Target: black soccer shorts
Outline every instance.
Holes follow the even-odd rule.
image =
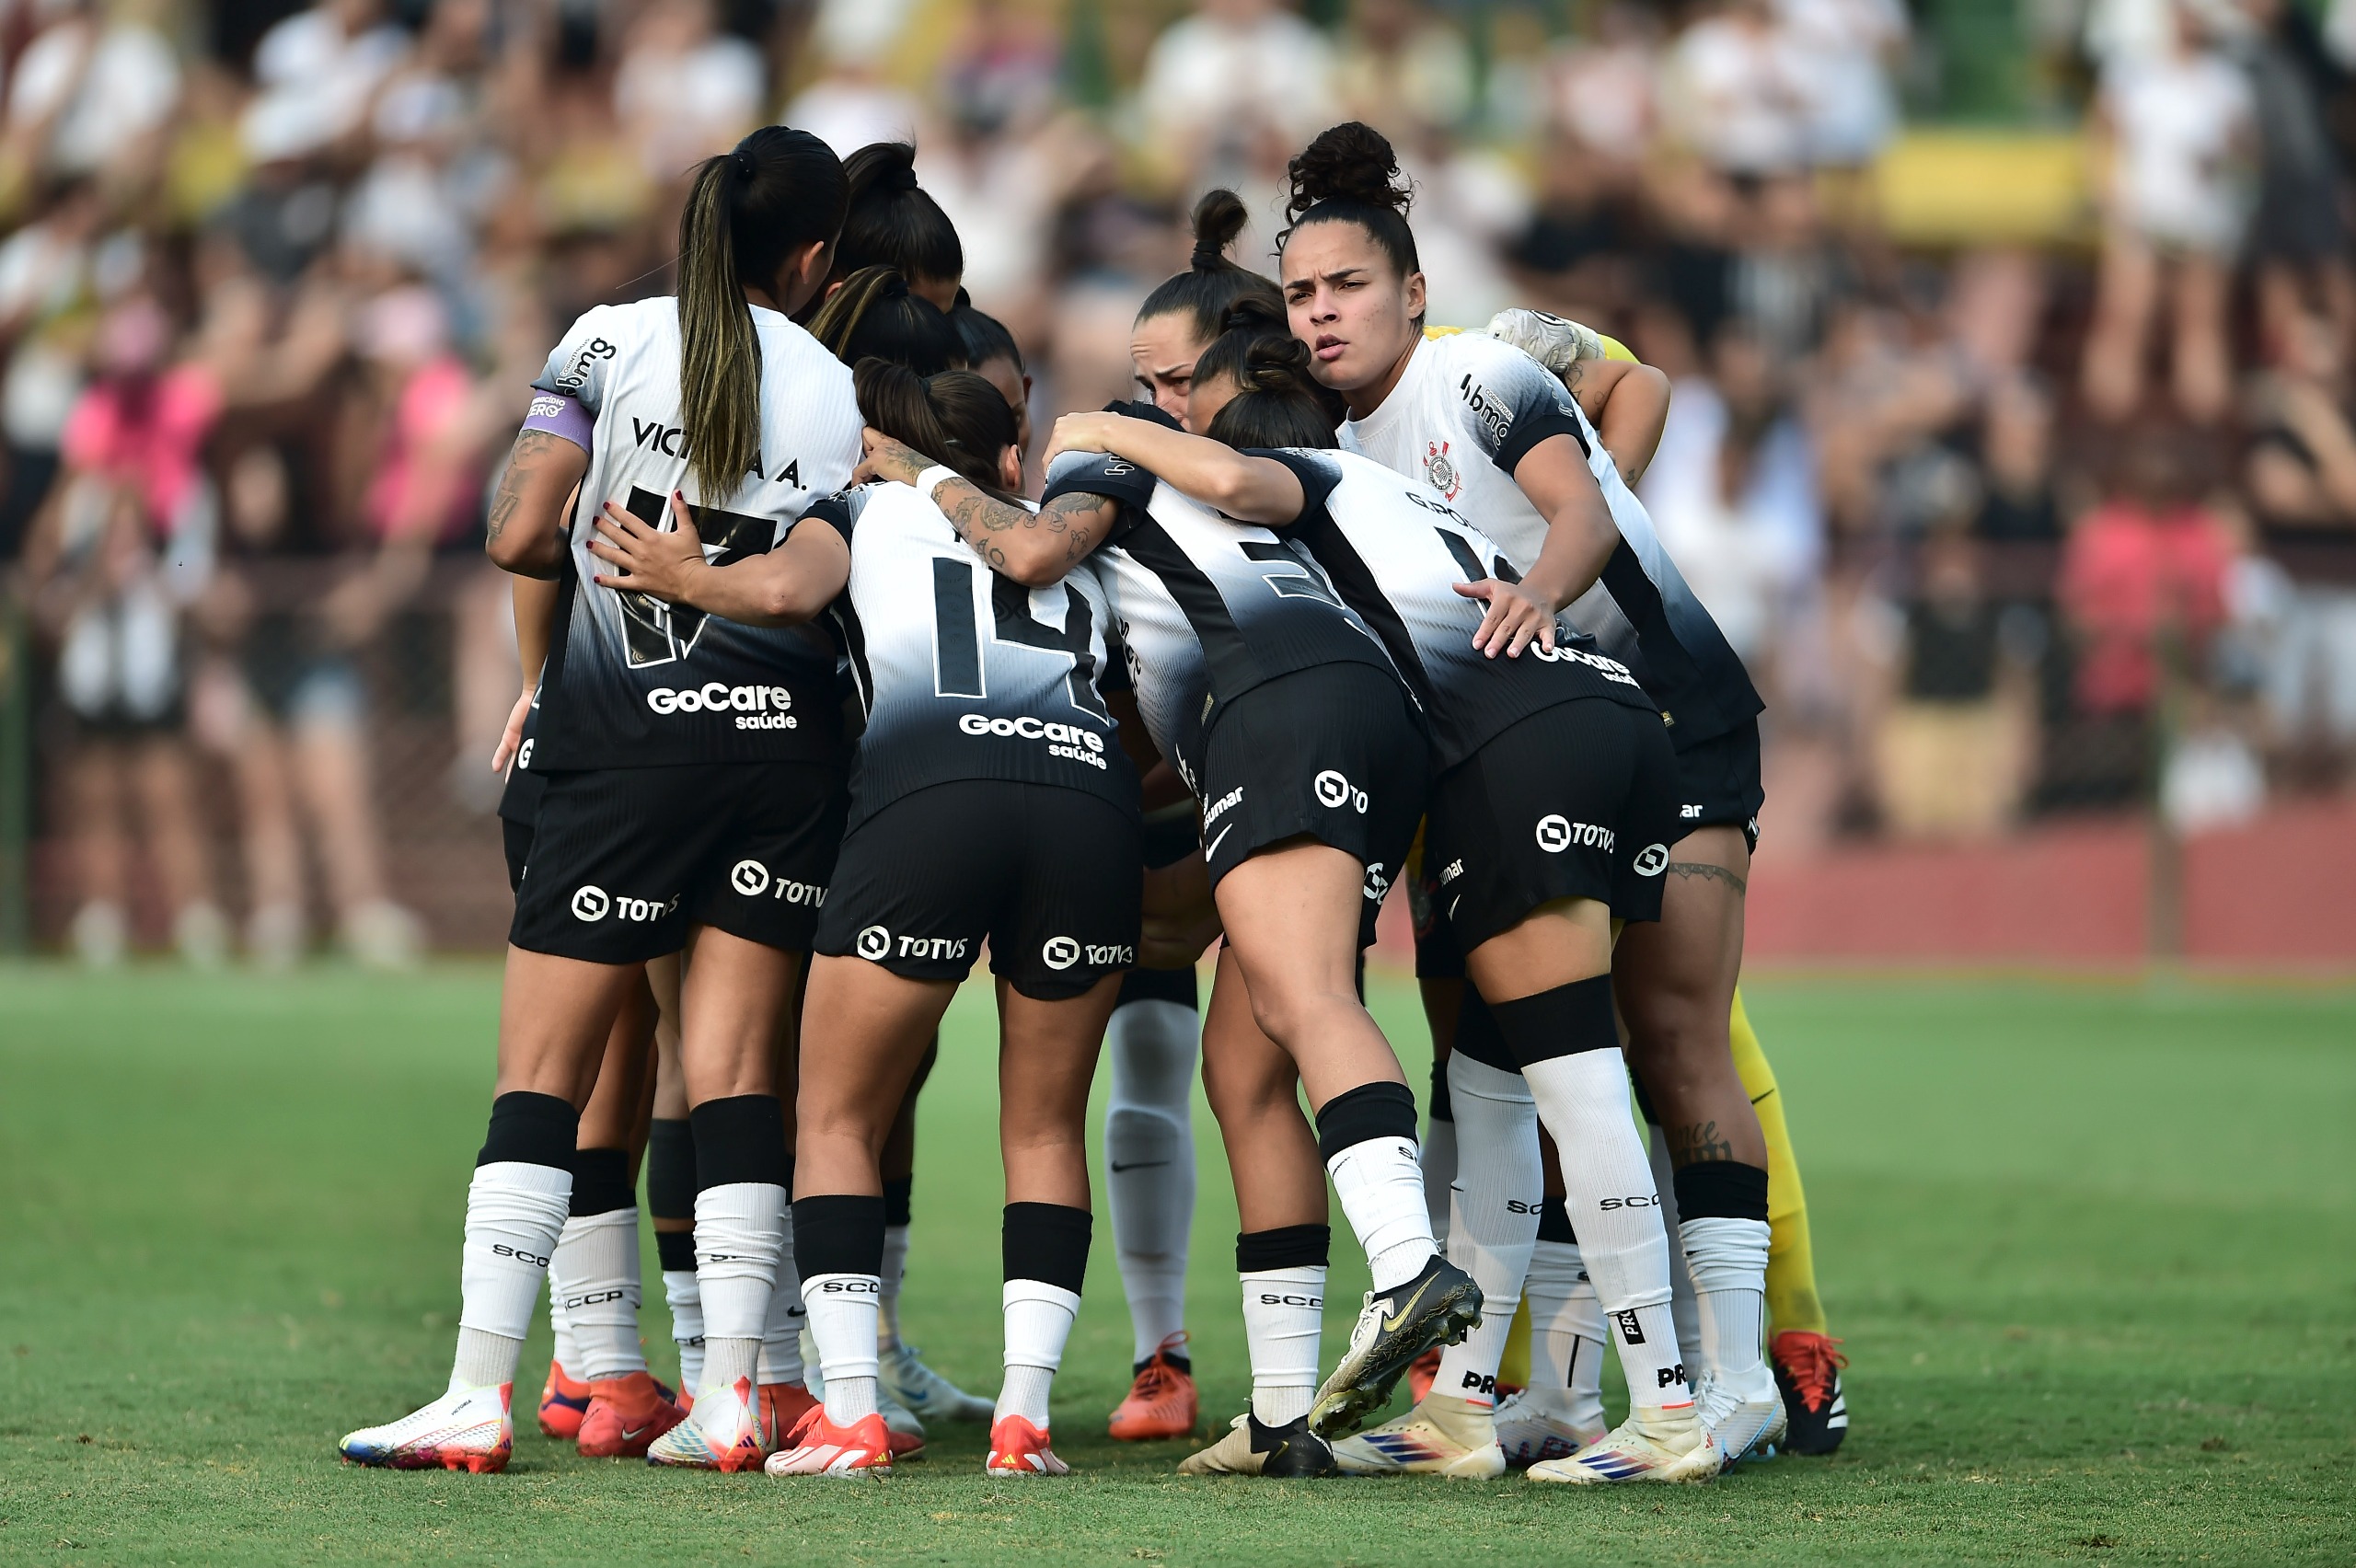
[[[1664,875],[1676,833],[1676,761],[1658,714],[1600,698],[1583,698],[1542,710],[1517,722],[1435,781],[1421,864],[1422,886],[1450,946],[1459,955],[1507,930],[1544,904],[1573,898],[1598,899],[1623,920],[1658,919]],[[1437,959],[1440,932],[1429,938]]]
[[[1429,790],[1429,748],[1426,732],[1403,685],[1384,671],[1365,663],[1341,662],[1286,674],[1249,689],[1228,704],[1207,738],[1201,790],[1204,845],[1212,884],[1258,850],[1302,836],[1349,853],[1366,869],[1360,945],[1370,945],[1381,900],[1401,872]]]
[[[1138,813],[1081,790],[994,778],[936,784],[895,800],[870,815],[845,839],[814,949],[821,954],[862,957],[908,979],[962,981],[987,939],[991,969],[1028,997],[1051,1001],[1073,997],[1135,963],[1140,930],[1140,830]]]
[[[681,950],[689,924],[703,924],[787,951],[808,951],[828,888],[848,809],[840,769],[818,763],[761,762],[690,764],[548,774],[509,939],[518,948],[597,963],[631,963]]]
[[[1763,804],[1760,732],[1755,716],[1723,734],[1707,739],[1678,754],[1677,812],[1676,835],[1680,837],[1701,827],[1722,824],[1740,825],[1750,849],[1755,853],[1759,837],[1758,815]]]

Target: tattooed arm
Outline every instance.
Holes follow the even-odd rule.
[[[519,433],[488,513],[486,551],[496,564],[516,575],[549,579],[560,576],[564,563],[567,502],[586,473],[590,455],[579,444],[546,431],[527,428]]]
[[[1045,586],[1059,580],[1107,536],[1119,516],[1116,500],[1080,491],[1057,497],[1035,513],[989,493],[968,479],[958,478],[938,482],[931,495],[964,540],[999,573],[1027,586]],[[866,454],[854,478],[876,478],[913,484],[932,460],[872,427],[863,432]]]

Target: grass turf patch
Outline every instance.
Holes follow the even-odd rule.
[[[1080,1473],[1063,1482],[987,1481],[978,1427],[936,1430],[931,1458],[883,1485],[686,1475],[579,1458],[531,1429],[546,1330],[525,1350],[516,1461],[502,1478],[357,1471],[334,1460],[334,1438],[440,1391],[455,1325],[458,1221],[490,1087],[496,971],[456,965],[396,981],[321,969],[292,979],[0,970],[0,1561],[1393,1563],[1398,1562],[2355,1561],[2356,1187],[2346,1159],[2356,1112],[2356,994],[2346,990],[1987,982],[1760,981],[1750,998],[1799,1142],[1826,1300],[1849,1353],[1853,1435],[1838,1458],[1753,1465],[1713,1486],[1569,1494],[1517,1482],[1184,1482],[1170,1472],[1184,1447],[1113,1445],[1101,1419],[1127,1384],[1130,1336],[1103,1217],[1084,1308],[1057,1390],[1057,1446]],[[987,994],[961,995],[922,1115],[906,1325],[931,1363],[976,1391],[995,1391],[999,1327],[995,1084]],[[1234,1211],[1213,1125],[1198,1110],[1202,1178],[1189,1308],[1207,1422],[1242,1410],[1248,1385],[1230,1265]],[[1377,976],[1373,999],[1418,1083],[1423,1036],[1410,984]],[[1329,1365],[1366,1281],[1343,1230],[1327,1317]],[[657,1373],[676,1367],[656,1286],[644,1322]]]

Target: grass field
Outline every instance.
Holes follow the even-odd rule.
[[[497,974],[453,966],[399,981],[321,971],[289,980],[0,970],[0,1562],[1509,1563],[1858,1561],[2356,1562],[2356,991],[1996,981],[1760,981],[1751,1007],[1785,1087],[1811,1196],[1825,1294],[1851,1357],[1852,1438],[1835,1460],[1777,1459],[1705,1488],[1569,1494],[1513,1482],[1204,1482],[1173,1477],[1178,1447],[1115,1447],[1100,1433],[1127,1378],[1128,1333],[1105,1225],[1057,1400],[1057,1445],[1080,1472],[1068,1482],[988,1482],[976,1428],[939,1433],[931,1459],[884,1485],[705,1477],[579,1458],[525,1428],[505,1477],[364,1472],[338,1465],[330,1445],[346,1427],[398,1414],[442,1388],[454,1328],[461,1198],[486,1105]],[[998,1200],[986,999],[966,992],[926,1104],[906,1320],[933,1363],[985,1392],[996,1388]],[[1208,1118],[1197,1113],[1205,1161],[1192,1300],[1207,1416],[1240,1410],[1247,1384],[1230,1264],[1233,1210]],[[1409,986],[1378,980],[1377,1009],[1412,1059],[1422,1040]],[[658,1370],[673,1366],[657,1288],[645,1325]],[[545,1333],[527,1349],[519,1401],[537,1390]],[[1354,1302],[1364,1279],[1341,1266],[1334,1298]]]

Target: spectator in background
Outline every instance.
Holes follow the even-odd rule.
[[[1901,0],[1776,0],[1776,9],[1794,52],[1806,63],[1807,158],[1818,167],[1855,169],[1870,162],[1898,129],[1898,105],[1888,72],[1908,41],[1909,21]]]
[[[651,0],[626,34],[614,80],[614,110],[625,141],[638,148],[646,173],[656,180],[672,181],[698,161],[728,149],[762,120],[765,70],[759,52],[745,40],[720,32],[712,0]]]
[[[0,562],[16,558],[34,513],[50,492],[58,470],[60,441],[84,380],[82,360],[96,290],[94,255],[104,213],[99,196],[89,181],[78,180],[57,186],[34,219],[0,242],[0,352],[6,352],[5,375],[0,375],[0,432],[6,439],[6,482],[0,493]]]
[[[1435,130],[1453,130],[1462,123],[1473,107],[1476,76],[1464,37],[1417,0],[1355,0],[1348,9],[1348,26],[1341,39],[1334,78],[1339,117],[1360,120],[1375,126],[1395,142],[1410,147],[1425,143]]]
[[[2263,336],[2278,343],[2309,308],[2323,310],[2345,341],[2356,329],[2356,275],[2348,255],[2350,235],[2341,206],[2342,174],[2323,110],[2336,71],[2307,13],[2286,0],[2238,0],[2250,26],[2238,49],[2254,105],[2259,160],[2258,202],[2251,234]]]
[[[1665,69],[1664,115],[1672,135],[1715,169],[1731,175],[1760,176],[1787,173],[1805,168],[1810,159],[1815,103],[1810,74],[1813,66],[1775,14],[1773,0],[1725,0],[1685,29],[1671,47]]]
[[[95,0],[63,0],[47,7],[51,17],[18,59],[7,84],[4,162],[15,170],[46,179],[92,179],[110,188],[144,186],[156,160],[157,139],[179,100],[181,76],[176,56],[152,23],[162,8],[157,0],[134,0],[105,8]]]
[[[211,967],[226,957],[229,927],[211,886],[181,726],[184,699],[180,614],[209,575],[217,511],[199,455],[221,408],[219,386],[200,366],[170,363],[172,324],[154,299],[139,294],[112,308],[101,325],[95,355],[99,375],[75,403],[63,436],[64,467],[29,540],[27,562],[39,623],[55,639],[57,691],[75,733],[59,810],[75,849],[77,907],[69,928],[72,945],[86,963],[107,966],[121,959],[132,936],[133,818],[140,824],[175,948],[191,963]]]
[[[1885,825],[1903,837],[1987,838],[2010,824],[2024,796],[2034,722],[2018,650],[2007,647],[2005,619],[1982,578],[1979,545],[1957,518],[1926,535],[1915,554],[1915,589],[1904,605],[1895,690],[1876,741],[1879,803]]]
[[[2232,389],[2226,314],[2232,270],[2246,223],[2246,172],[2255,153],[2253,107],[2247,78],[2212,42],[2207,26],[2187,0],[2176,0],[2164,47],[2148,53],[2122,54],[2105,68],[2095,121],[2104,160],[2104,239],[2095,317],[2084,356],[2084,391],[2089,406],[2105,420],[2125,420],[2142,405],[2149,329],[2165,302],[2165,342],[2172,356],[2173,391],[2179,411],[2198,423],[2212,423],[2226,412]]]
[[[1586,157],[1599,161],[1611,188],[1632,188],[1657,134],[1660,110],[1657,83],[1661,67],[1659,25],[1654,10],[1624,0],[1611,0],[1592,12],[1592,33],[1569,35],[1553,51],[1546,75],[1546,108],[1551,121]]]
[[[1077,117],[1058,113],[1054,92],[1061,56],[1056,40],[1038,17],[1001,0],[985,0],[972,8],[966,27],[941,64],[937,99],[947,123],[918,150],[918,173],[957,230],[964,247],[965,287],[991,311],[1022,326],[1035,341],[1045,337],[1048,249],[1054,220],[1077,175],[1096,160],[1096,133]]]
[[[1190,191],[1218,184],[1251,193],[1272,188],[1287,159],[1314,134],[1337,121],[1334,52],[1326,38],[1278,0],[1199,0],[1193,13],[1163,31],[1153,43],[1138,98],[1148,129],[1147,147],[1170,172],[1172,184]]]
[[[325,0],[274,25],[257,46],[252,71],[260,90],[247,109],[243,129],[249,144],[273,159],[302,159],[326,151],[364,127],[377,90],[409,50],[408,36],[384,19],[380,0]]]
[[[2342,340],[2327,321],[2313,317],[2299,319],[2284,340],[2280,363],[2253,382],[2248,421],[2256,435],[2245,461],[2244,478],[2259,548],[2275,563],[2287,590],[2266,663],[2266,695],[2277,733],[2296,750],[2327,756],[2356,744],[2356,407]]]
[[[880,142],[915,140],[923,114],[918,101],[886,79],[888,66],[910,9],[910,0],[822,0],[809,46],[824,64],[823,75],[802,90],[779,115],[780,121],[812,132],[846,159],[860,147]]]
[[[2096,792],[2131,799],[2147,772],[2153,721],[2165,684],[2182,686],[2206,668],[2211,640],[2224,623],[2228,571],[2235,552],[2230,532],[2216,513],[2200,501],[2196,458],[2182,432],[2149,424],[2131,434],[2111,496],[2077,523],[2066,546],[2059,597],[2077,647],[2075,688],[2079,712],[2093,722],[2084,741],[2092,767],[2108,776],[2096,781]]]

